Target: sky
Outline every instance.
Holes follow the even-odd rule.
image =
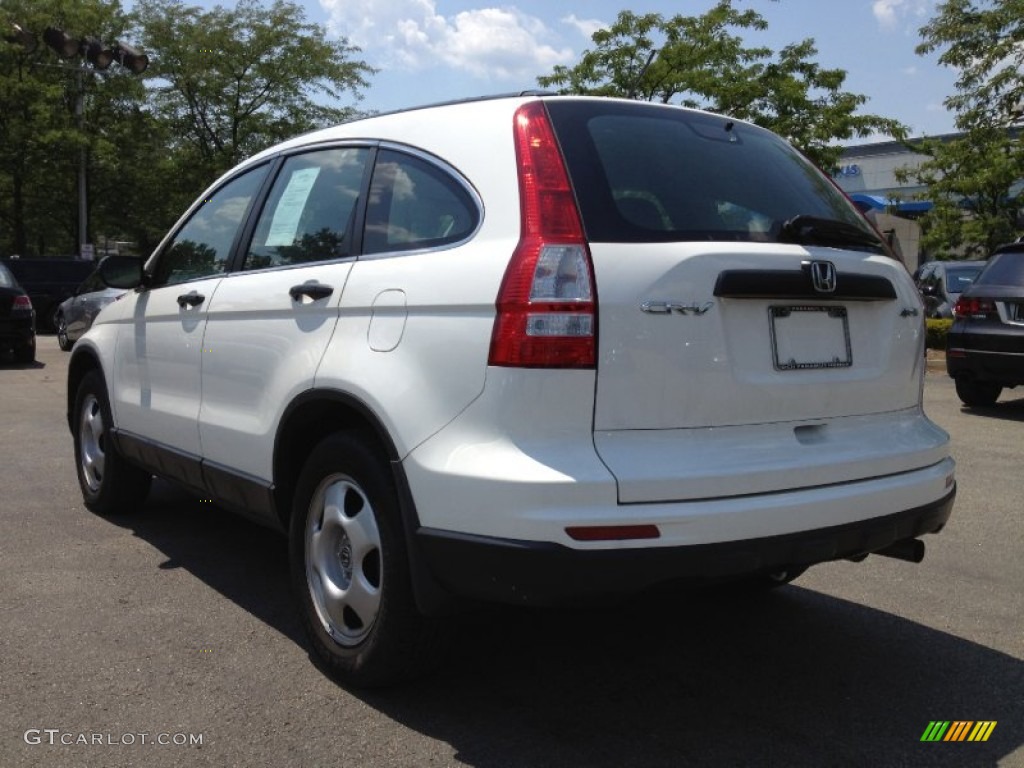
[[[591,44],[590,34],[613,21],[623,7],[641,13],[700,15],[714,6],[714,0],[651,0],[628,6],[621,0],[334,0],[294,0],[305,9],[308,20],[324,24],[332,36],[340,36],[362,49],[358,56],[377,69],[359,107],[383,111],[438,101],[537,88],[536,78],[559,64],[572,65]],[[915,55],[919,28],[935,14],[936,0],[735,0],[737,9],[753,8],[768,20],[767,31],[745,33],[747,44],[766,45],[776,50],[809,37],[816,41],[820,66],[847,70],[846,90],[869,97],[861,111],[897,119],[910,127],[912,137],[953,132],[953,116],[943,107],[943,100],[954,92],[955,72],[939,65],[936,58]],[[211,8],[216,0],[191,0]]]

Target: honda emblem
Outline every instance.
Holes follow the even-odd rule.
[[[835,267],[833,263],[826,261],[812,261],[810,264],[813,288],[820,293],[831,293],[835,292],[837,285],[837,276]]]

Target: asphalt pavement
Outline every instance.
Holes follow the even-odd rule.
[[[437,674],[402,688],[370,693],[340,688],[311,659],[289,596],[284,539],[161,482],[145,506],[133,517],[104,520],[81,505],[64,411],[66,358],[52,337],[40,337],[36,366],[1,362],[0,461],[0,766],[433,766],[613,768],[673,766],[1024,766],[1024,528],[1021,523],[1024,451],[1024,393],[1007,392],[994,409],[962,409],[944,372],[931,365],[925,391],[927,411],[952,435],[960,495],[946,531],[926,538],[928,553],[920,566],[880,557],[818,566],[790,586],[756,597],[710,592],[651,596],[619,604],[555,611],[494,610],[461,619],[447,662]],[[996,722],[986,742],[921,742],[933,721]]]

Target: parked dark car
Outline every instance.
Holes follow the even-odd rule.
[[[76,289],[96,266],[92,261],[70,258],[34,258],[4,259],[3,264],[8,267],[30,298],[41,329],[50,330],[55,328],[56,312],[61,302],[73,294]]]
[[[74,294],[60,304],[55,316],[55,328],[60,349],[69,352],[75,342],[89,329],[99,311],[126,292],[122,289],[110,288],[104,284],[97,270],[91,274],[76,290]]]
[[[915,275],[915,281],[924,303],[926,316],[932,318],[951,318],[953,314],[952,310],[961,293],[972,284],[985,265],[985,261],[935,261],[923,264]]]
[[[948,336],[947,349],[947,372],[955,379],[957,394],[967,406],[982,406],[994,404],[1004,388],[1012,388],[1024,382],[1024,243],[1015,243],[998,248],[970,287],[961,294],[954,308],[954,322]]]
[[[12,351],[17,362],[29,363],[35,359],[36,344],[35,333],[35,313],[28,296],[9,269],[0,264],[0,349]]]

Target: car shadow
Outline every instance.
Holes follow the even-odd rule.
[[[0,364],[4,369],[13,370],[37,370],[46,368],[46,364],[38,360],[27,363],[16,361],[12,353],[8,352],[4,353],[0,353]]]
[[[552,610],[494,609],[462,618],[442,669],[403,688],[351,693],[404,727],[452,746],[458,763],[485,768],[552,766],[595,768],[708,765],[751,766],[843,765],[860,766],[995,766],[1024,747],[1024,661],[905,618],[793,585],[766,594],[742,596],[721,591],[652,596],[599,607]],[[282,535],[246,522],[158,481],[144,513],[117,522],[168,557],[162,568],[183,568],[309,652],[289,594],[286,545]],[[923,732],[932,720],[989,720],[998,722],[987,743],[922,743]]]
[[[1012,395],[1017,390],[1013,390],[1010,395],[1004,393],[1001,399],[995,404],[991,406],[972,407],[964,405],[961,406],[961,413],[1009,421],[1024,421],[1024,397],[1018,397],[1012,400]]]

